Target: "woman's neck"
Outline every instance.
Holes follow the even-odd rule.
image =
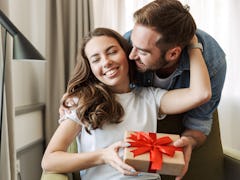
[[[126,86],[122,87],[124,86],[115,87],[117,86],[113,87],[110,87],[113,92],[113,93],[120,94],[131,92],[131,89],[129,85]]]

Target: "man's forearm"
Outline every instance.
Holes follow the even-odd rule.
[[[182,137],[183,136],[191,137],[193,140],[193,148],[195,148],[201,146],[206,140],[207,136],[203,133],[202,132],[197,130],[192,130],[188,129],[186,130],[182,133]]]

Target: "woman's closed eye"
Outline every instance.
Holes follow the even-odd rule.
[[[92,63],[96,63],[100,61],[100,57],[94,57],[90,59],[91,64]]]
[[[117,53],[117,50],[110,50],[106,53],[109,55],[113,55]]]

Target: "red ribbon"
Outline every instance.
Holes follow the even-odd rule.
[[[127,143],[131,143],[129,147],[137,147],[136,149],[132,150],[134,157],[145,153],[150,152],[150,162],[149,171],[151,172],[155,172],[156,170],[160,170],[162,167],[162,155],[165,154],[171,157],[173,157],[175,153],[175,151],[179,150],[181,151],[182,149],[169,144],[173,142],[171,138],[167,136],[161,137],[162,138],[157,138],[156,133],[136,132],[131,134],[128,138],[128,139],[133,140]]]

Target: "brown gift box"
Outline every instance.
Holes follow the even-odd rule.
[[[182,151],[175,151],[175,153],[173,157],[163,154],[162,157],[162,165],[161,169],[156,171],[156,173],[176,176],[180,174],[182,171],[185,163],[184,160],[184,156]],[[150,158],[150,152],[145,153],[134,157],[132,150],[136,149],[136,147],[126,147],[124,151],[124,162],[135,168],[136,171],[143,172],[149,172]],[[180,136],[175,134],[156,133],[157,138],[159,138],[167,136],[171,138],[173,142],[180,138]],[[126,131],[125,134],[124,138],[125,142],[129,142],[133,140],[129,139],[128,139],[132,133],[137,133],[132,131]]]

